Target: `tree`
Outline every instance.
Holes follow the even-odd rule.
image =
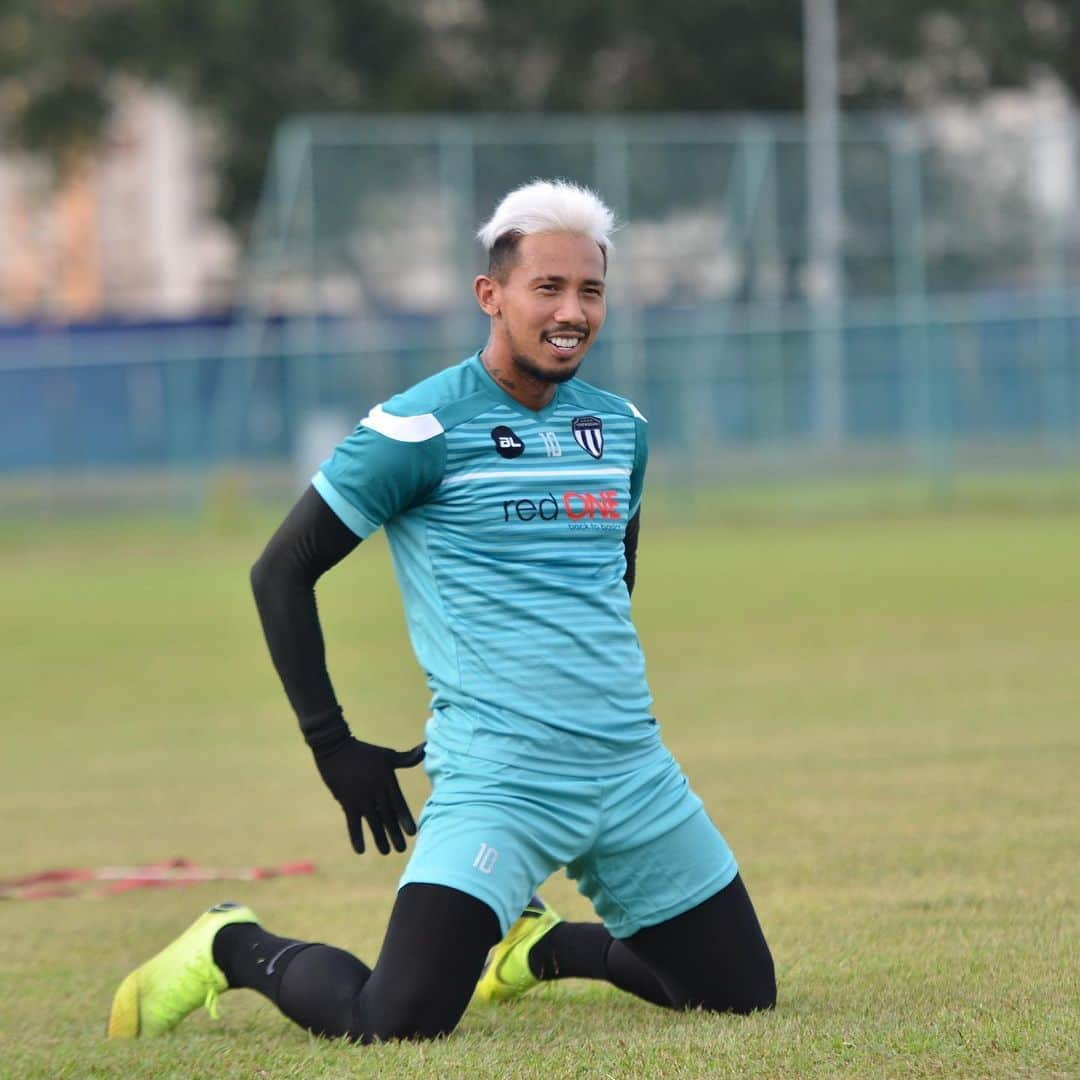
[[[102,133],[110,112],[110,94],[116,75],[126,74],[171,85],[218,123],[225,137],[221,176],[223,214],[234,222],[246,220],[257,197],[273,132],[283,119],[294,112],[406,108],[423,102],[414,92],[424,65],[423,50],[428,31],[414,5],[378,0],[308,0],[300,5],[287,0],[0,0],[0,122],[8,113],[8,127],[16,141],[29,148],[49,151],[59,158],[92,144]]]
[[[247,220],[257,196],[273,131],[284,118],[297,112],[506,111],[800,110],[802,103],[802,0],[556,0],[540,8],[523,0],[191,0],[0,0],[0,122],[21,145],[48,149],[60,158],[95,142],[107,121],[114,76],[125,73],[173,85],[217,122],[223,134],[222,210],[233,223]],[[1043,69],[1055,72],[1074,92],[1080,89],[1080,14],[1069,0],[912,0],[900,6],[873,0],[845,0],[840,9],[842,82],[845,107],[920,105],[943,95],[977,95],[996,85],[1022,85]]]
[[[923,106],[942,99],[969,99],[984,95],[991,89],[1026,86],[1043,71],[1054,71],[1074,91],[1079,88],[1057,56],[1059,32],[1071,17],[1069,0],[1031,0],[1023,4],[1012,0],[910,0],[902,6],[861,1],[841,6],[840,41],[841,85],[845,106],[852,108]]]
[[[668,110],[786,110],[799,108],[802,92],[800,0],[682,0],[661,5],[652,0],[597,0],[586,5],[575,0],[550,0],[538,16],[536,5],[524,0],[482,0],[480,17],[465,22],[456,31],[457,56],[466,58],[474,107],[521,109],[643,111]]]

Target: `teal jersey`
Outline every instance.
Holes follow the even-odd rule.
[[[433,693],[427,740],[442,751],[577,776],[631,763],[655,750],[659,739],[625,578],[625,528],[640,504],[647,457],[647,423],[633,404],[575,379],[558,386],[553,400],[537,413],[516,402],[488,375],[477,354],[373,408],[315,475],[313,485],[337,516],[361,539],[385,526],[404,605],[411,641]]]

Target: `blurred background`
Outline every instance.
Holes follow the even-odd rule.
[[[697,490],[827,505],[984,499],[1076,501],[1080,374],[1076,353],[1080,260],[1075,93],[1080,83],[1080,7],[1068,0],[961,0],[885,5],[868,0],[733,0],[530,5],[512,0],[265,0],[0,0],[0,512],[36,514],[153,506],[195,511],[216,495],[286,497],[372,403],[474,350],[486,335],[469,287],[482,262],[473,234],[504,192],[529,178],[562,176],[597,187],[623,220],[611,273],[611,317],[583,376],[634,399],[650,418],[655,479]]]

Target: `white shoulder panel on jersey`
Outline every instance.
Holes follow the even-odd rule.
[[[413,416],[401,417],[386,413],[381,404],[375,406],[368,415],[361,421],[361,425],[395,441],[410,443],[424,442],[444,432],[444,428],[433,413],[425,413]]]
[[[635,417],[647,423],[647,419],[632,402],[626,400],[625,402],[629,407]]]

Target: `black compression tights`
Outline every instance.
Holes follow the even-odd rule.
[[[232,987],[250,987],[269,997],[288,1018],[316,1034],[366,1042],[399,1038],[433,1038],[453,1030],[468,1004],[489,948],[500,938],[497,919],[486,903],[444,886],[411,884],[399,891],[375,970],[340,949],[278,937],[251,923],[226,926],[215,938],[214,958]],[[560,924],[533,951],[529,962],[540,978],[583,977],[604,979],[629,992],[665,1007],[744,1012],[772,1007],[776,999],[772,960],[745,888],[739,878],[695,909],[617,942],[597,924]]]

